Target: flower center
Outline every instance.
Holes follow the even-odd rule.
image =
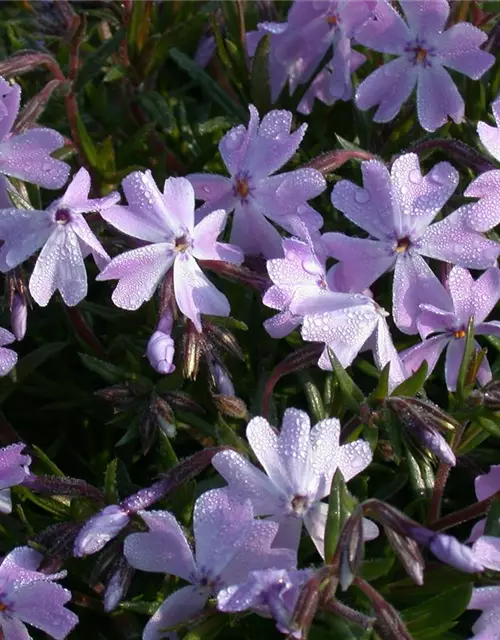
[[[434,54],[435,50],[433,46],[428,46],[424,40],[417,39],[413,42],[408,44],[405,48],[405,52],[409,54],[410,60],[414,65],[421,65],[427,67],[431,65],[431,59]]]
[[[465,330],[461,329],[454,332],[453,331],[453,335],[455,339],[459,339],[464,338],[466,334]]]
[[[189,237],[187,235],[183,235],[177,238],[176,237],[175,246],[175,251],[179,253],[183,253],[184,252],[191,246],[191,242]]]
[[[300,517],[304,515],[307,511],[309,507],[309,500],[307,496],[297,495],[292,498],[291,504],[292,510],[294,514]]]
[[[408,237],[406,237],[399,240],[395,249],[396,253],[405,253],[408,249],[410,246],[410,241]]]
[[[71,221],[71,215],[69,209],[63,208],[56,210],[55,216],[55,220],[57,224],[64,225]]]
[[[246,200],[248,196],[250,191],[250,187],[247,179],[243,177],[236,178],[236,181],[234,187],[235,194],[241,198],[242,200]]]
[[[327,23],[331,26],[335,26],[338,24],[339,20],[337,15],[333,14],[334,15],[329,15],[327,18]]]
[[[6,604],[0,602],[0,612],[2,612],[6,610],[8,609],[6,608],[8,608]]]

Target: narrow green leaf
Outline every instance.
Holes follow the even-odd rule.
[[[463,400],[466,394],[466,381],[469,368],[474,352],[474,318],[471,316],[469,320],[466,332],[464,354],[460,366],[457,381],[457,395],[459,400]]]
[[[78,133],[83,150],[86,158],[92,167],[97,167],[99,160],[98,156],[98,152],[91,138],[88,133],[87,129],[83,122],[79,113],[77,111],[76,118],[76,122]]]
[[[359,406],[364,400],[364,396],[362,392],[342,366],[334,353],[329,347],[328,352],[331,364],[339,384],[345,404],[355,413],[359,413]]]
[[[101,376],[106,382],[113,384],[127,380],[134,380],[139,383],[144,384],[144,389],[152,388],[152,382],[146,378],[135,373],[106,361],[82,353],[78,353],[79,356],[83,363],[87,368]]]
[[[500,439],[500,425],[493,421],[482,416],[476,418],[475,421],[479,426],[490,434]]]
[[[310,414],[314,417],[317,422],[321,421],[327,417],[325,411],[321,395],[317,387],[314,383],[310,375],[302,372],[298,374],[303,386],[307,401]]]
[[[348,514],[345,510],[343,496],[346,491],[345,484],[341,471],[337,469],[332,480],[329,497],[328,511],[326,523],[324,543],[324,554],[327,563],[331,561],[335,553],[341,531]]]
[[[421,392],[427,376],[428,368],[427,361],[424,360],[421,365],[410,377],[405,380],[394,389],[391,394],[393,396],[399,396],[412,397]]]
[[[104,488],[105,499],[108,504],[114,504],[118,503],[119,499],[118,491],[117,486],[117,472],[118,458],[114,458],[107,466],[105,474]]]
[[[372,392],[367,399],[368,404],[375,403],[379,401],[383,400],[388,396],[389,390],[389,384],[390,362],[388,362],[383,369],[381,373],[377,384],[375,388]]]
[[[393,565],[396,557],[392,555],[386,558],[379,558],[364,560],[361,570],[361,576],[364,580],[371,581],[387,575]]]
[[[488,535],[496,537],[500,537],[500,498],[495,498],[492,503],[489,510],[486,524],[485,531],[486,535]]]
[[[110,56],[117,51],[125,36],[125,29],[119,29],[112,37],[108,39],[92,54],[86,57],[83,65],[79,71],[75,85],[75,89],[77,93],[81,91],[85,85],[101,73],[104,65]]]
[[[62,477],[66,474],[55,464],[43,450],[37,446],[33,444],[31,446],[40,462],[41,462],[50,474],[60,477]]]
[[[258,45],[253,59],[251,75],[250,81],[251,85],[251,92],[253,103],[261,113],[270,110],[271,100],[269,74],[270,35],[268,34],[261,39]]]
[[[153,122],[160,126],[163,131],[170,134],[175,128],[175,120],[171,109],[165,98],[157,91],[151,91],[149,92],[138,94],[138,101],[152,122]]]
[[[449,621],[453,621],[457,618],[465,611],[471,596],[473,583],[471,581],[466,583],[455,586],[448,586],[443,592],[430,599],[424,601],[413,607],[404,610],[400,613],[408,626],[408,630],[415,635],[442,625]]]

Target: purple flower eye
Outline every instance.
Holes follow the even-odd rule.
[[[56,211],[55,216],[55,220],[58,224],[63,225],[67,224],[71,219],[71,215],[69,209],[65,208],[61,208]]]

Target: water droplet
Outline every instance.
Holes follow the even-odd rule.
[[[355,201],[360,204],[362,204],[367,203],[370,199],[370,195],[368,191],[363,189],[361,189],[355,193]]]
[[[409,172],[409,180],[414,184],[420,184],[422,180],[422,177],[419,170],[415,169]]]

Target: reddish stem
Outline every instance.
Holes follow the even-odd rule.
[[[107,356],[106,352],[101,344],[83,317],[80,311],[74,307],[66,307],[67,312],[72,325],[77,335],[85,342],[86,342],[98,357],[105,359]]]

